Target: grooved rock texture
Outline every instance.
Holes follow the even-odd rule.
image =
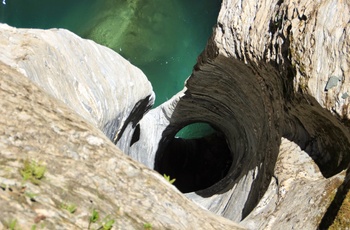
[[[318,226],[323,214],[321,213],[325,213],[335,194],[336,189],[341,185],[345,175],[345,172],[330,178],[324,178],[318,167],[307,153],[301,150],[299,146],[283,137],[274,171],[275,173],[271,181],[269,188],[255,209],[241,223],[251,229],[288,229],[292,226],[297,229],[315,229],[315,226]]]
[[[1,116],[0,125],[0,172],[0,229],[10,228],[16,220],[16,229],[31,229],[35,226],[40,229],[97,229],[110,220],[114,220],[113,229],[144,229],[144,224],[150,224],[153,229],[243,229],[231,221],[215,215],[197,206],[186,198],[157,173],[134,161],[124,154],[99,130],[62,103],[40,89],[20,73],[9,66],[0,62],[0,112]],[[24,180],[22,172],[26,161],[35,162],[46,167],[45,175],[34,183],[29,180]],[[98,221],[89,224],[92,214],[92,210],[96,210],[100,217]],[[74,213],[67,212],[66,204],[73,204],[77,207]]]
[[[247,63],[252,62],[259,63],[259,61],[275,62],[281,68],[290,66],[293,72],[293,91],[301,91],[314,97],[321,106],[344,118],[349,118],[348,103],[349,79],[344,76],[349,76],[349,53],[350,37],[349,33],[350,7],[348,1],[329,0],[325,1],[265,0],[263,1],[224,1],[218,21],[219,25],[216,31],[216,39],[218,46],[222,48],[220,52],[226,56],[231,56]],[[333,76],[338,79],[330,90],[326,90],[327,83]]]
[[[137,128],[129,130],[127,135],[120,138],[122,149],[135,159],[152,168],[159,169],[159,165],[169,152],[175,152],[176,148],[169,150],[176,133],[186,125],[197,122],[207,122],[224,135],[233,159],[230,170],[224,178],[211,187],[185,194],[199,205],[225,217],[242,223],[249,228],[285,229],[297,226],[310,229],[322,228],[327,226],[325,219],[332,219],[329,207],[340,201],[341,193],[347,191],[348,171],[350,156],[350,136],[347,121],[348,115],[348,79],[350,58],[348,54],[349,46],[349,3],[345,1],[288,1],[258,0],[252,1],[224,0],[213,34],[194,68],[192,75],[188,78],[184,89],[168,101],[146,114],[137,127],[138,141],[130,141]]]
[[[213,33],[185,85],[184,89],[168,101],[146,114],[154,98],[149,83],[143,76],[132,81],[124,78],[114,81],[105,72],[108,66],[117,65],[118,56],[108,49],[80,39],[64,30],[39,31],[35,30],[18,30],[1,25],[0,43],[5,52],[0,54],[0,60],[35,82],[104,132],[122,151],[150,168],[166,172],[164,164],[171,153],[179,163],[177,171],[190,168],[186,164],[190,158],[194,169],[202,168],[220,158],[207,149],[203,153],[207,159],[196,162],[191,159],[201,152],[191,153],[190,148],[204,150],[200,143],[209,143],[201,140],[175,140],[175,134],[189,123],[208,122],[215,130],[220,143],[226,143],[231,155],[221,168],[230,168],[223,178],[210,187],[184,194],[197,205],[196,207],[151,170],[139,165],[123,155],[92,127],[60,107],[45,107],[51,103],[41,102],[45,96],[35,97],[21,84],[30,85],[24,81],[14,82],[13,87],[22,87],[21,90],[5,90],[11,82],[5,76],[1,85],[5,97],[1,112],[7,118],[3,120],[2,158],[9,162],[1,172],[5,182],[1,192],[5,203],[18,209],[32,205],[27,199],[21,207],[13,198],[13,189],[36,191],[42,187],[50,191],[50,181],[59,176],[65,182],[51,193],[40,190],[44,194],[57,194],[53,199],[45,195],[39,204],[55,207],[66,199],[70,202],[72,194],[64,191],[70,190],[82,196],[77,202],[84,209],[70,224],[81,226],[88,217],[87,209],[96,206],[106,215],[116,212],[122,227],[137,228],[144,222],[149,222],[160,228],[208,229],[238,227],[231,222],[204,212],[199,206],[251,229],[289,229],[293,228],[324,229],[329,226],[349,189],[350,142],[348,101],[349,91],[349,2],[337,0],[314,1],[248,0],[223,0],[221,10]],[[43,161],[48,167],[47,180],[37,187],[26,184],[24,188],[18,187],[21,164],[27,157]],[[57,213],[40,207],[29,216],[35,220],[55,218]],[[126,66],[131,68],[129,77],[139,75],[139,71],[121,59],[122,65],[111,73],[115,73]],[[76,70],[82,62],[82,73],[92,73],[73,82]],[[92,58],[92,63],[73,49],[83,44],[82,53]],[[16,76],[23,79],[3,64],[4,75]],[[197,183],[200,176],[190,172],[191,182]],[[93,54],[108,64],[104,66],[93,58]],[[132,214],[135,206],[140,207],[135,218]],[[114,87],[119,80],[123,82],[120,88]],[[115,100],[105,104],[105,100],[112,100],[116,92]],[[25,101],[15,103],[19,96]],[[28,120],[34,128],[26,126]],[[187,179],[186,174],[177,180]],[[181,148],[187,150],[177,154]],[[60,48],[54,48],[59,42]],[[133,88],[131,82],[138,85]],[[180,148],[175,143],[182,143]]]
[[[109,48],[101,46],[90,40],[85,40],[64,29],[41,30],[35,29],[16,29],[0,23],[0,60],[14,68],[30,79],[50,94],[61,100],[79,114],[100,129],[111,139],[116,140],[126,126],[126,120],[135,120],[140,119],[145,111],[145,107],[139,114],[131,113],[142,100],[147,108],[153,104],[154,96],[151,84],[140,70]]]

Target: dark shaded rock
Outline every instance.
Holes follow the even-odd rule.
[[[144,116],[140,123],[140,139],[124,151],[151,168],[161,169],[165,149],[170,149],[172,153],[169,162],[178,166],[180,172],[188,153],[182,156],[174,150],[178,140],[174,139],[177,132],[186,125],[198,122],[209,123],[223,134],[231,153],[232,163],[227,175],[210,187],[185,194],[193,201],[213,212],[236,221],[240,221],[251,229],[317,228],[331,203],[334,195],[346,176],[344,172],[348,167],[350,160],[350,133],[343,121],[349,118],[348,99],[339,97],[350,89],[345,76],[349,75],[350,59],[346,53],[350,46],[348,37],[350,16],[342,11],[349,11],[348,3],[327,1],[319,2],[300,1],[297,6],[291,1],[249,1],[244,4],[240,1],[223,1],[221,11],[213,35],[186,82],[185,88],[171,99]],[[324,91],[329,76],[338,76],[344,81],[339,81],[337,86]],[[206,150],[200,150],[203,158]]]

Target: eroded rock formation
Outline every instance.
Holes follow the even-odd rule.
[[[1,60],[36,82],[50,93],[62,100],[82,116],[104,132],[123,152],[152,169],[178,176],[178,182],[184,186],[185,195],[198,205],[228,219],[236,221],[251,229],[282,229],[295,228],[312,229],[327,227],[333,216],[337,204],[349,189],[350,134],[347,123],[349,116],[348,108],[349,42],[349,4],[345,1],[328,0],[323,2],[260,0],[254,1],[224,0],[214,32],[186,84],[184,89],[167,102],[145,114],[153,100],[150,88],[127,102],[120,112],[118,107],[111,115],[103,114],[103,122],[93,114],[100,112],[101,106],[93,110],[86,109],[113,95],[117,88],[111,94],[94,86],[104,79],[104,73],[97,79],[94,72],[103,70],[90,69],[92,74],[77,80],[84,82],[94,81],[92,85],[87,83],[80,89],[99,94],[92,102],[78,94],[68,98],[63,95],[53,94],[61,82],[57,75],[53,78],[58,81],[50,88],[32,76],[43,76],[35,71],[51,74],[61,71],[60,67],[52,72],[44,72],[54,67],[55,62],[47,67],[42,55],[34,56],[37,51],[57,59],[58,53],[52,52],[52,46],[43,42],[41,46],[27,46],[18,41],[19,37],[26,37],[35,45],[32,40],[41,39],[51,33],[55,33],[55,39],[62,38],[64,31],[39,32],[16,30],[3,26],[2,39],[8,52],[11,43],[22,51],[19,56],[3,55]],[[116,207],[125,207],[126,216],[121,215],[121,222],[131,228],[136,227],[128,217],[137,203],[126,204],[114,199],[118,186],[122,186],[120,196],[140,187],[139,183],[147,185],[144,193],[130,193],[130,197],[141,202],[142,214],[155,205],[158,210],[148,216],[159,227],[194,228],[228,228],[232,223],[206,213],[186,200],[175,190],[157,183],[162,180],[152,171],[141,166],[122,155],[102,136],[96,135],[102,140],[81,135],[66,138],[70,144],[62,153],[66,155],[75,143],[85,143],[82,148],[74,151],[73,159],[76,165],[91,173],[83,176],[80,187],[88,186],[89,191],[92,183],[99,183],[93,188],[105,187],[99,204],[108,201],[108,213]],[[176,139],[175,134],[184,127],[195,122],[208,122],[216,131],[212,136],[191,140]],[[27,139],[11,133],[3,134],[13,142],[4,144],[5,148],[17,148],[16,143],[22,146]],[[116,60],[111,51],[94,45],[90,53],[98,50],[109,59]],[[100,147],[109,146],[99,152],[101,160],[97,160],[88,146],[96,144]],[[37,159],[39,153],[27,148],[21,149]],[[115,103],[125,103],[117,99],[101,109],[105,112]],[[66,52],[84,41],[73,36],[73,45]],[[34,122],[47,122],[40,127],[52,127],[50,120],[40,119]],[[142,75],[139,86],[150,86]],[[214,183],[204,175],[217,175]],[[69,126],[78,127],[73,123],[77,118],[69,118]],[[103,170],[95,175],[90,166]],[[136,217],[138,224],[149,219]],[[117,179],[110,174],[111,169],[116,170]],[[58,132],[54,125],[49,136]],[[11,177],[18,178],[19,174],[11,171]],[[27,137],[35,143],[41,138]],[[178,226],[170,220],[170,216],[179,222]],[[198,224],[203,218],[208,226]],[[39,155],[46,161],[51,162],[45,155]],[[17,107],[10,107],[5,100],[6,105],[15,112]],[[14,159],[8,150],[8,159]],[[81,60],[81,56],[76,56],[73,60]],[[128,95],[133,95],[136,91],[130,90]],[[6,186],[13,186],[16,182],[10,182]],[[69,44],[64,38],[60,43]],[[188,212],[194,212],[193,216],[187,216]],[[69,104],[76,99],[78,104]],[[159,199],[168,201],[159,204]],[[90,193],[99,194],[96,189]],[[163,222],[156,218],[166,218]],[[28,96],[27,100],[36,101]],[[86,164],[76,163],[83,160]],[[48,177],[53,178],[49,171]],[[18,119],[24,118],[19,114]],[[7,187],[4,192],[8,195]],[[153,195],[153,188],[157,194]]]
[[[248,227],[254,229],[266,228],[281,229],[288,227],[317,228],[331,203],[338,187],[344,187],[343,181],[349,164],[350,137],[348,127],[343,123],[348,117],[348,81],[350,57],[347,53],[349,49],[349,4],[343,1],[324,1],[320,2],[298,1],[223,1],[217,24],[204,52],[200,56],[192,74],[187,81],[184,89],[170,100],[147,114],[138,125],[139,140],[130,147],[128,138],[134,133],[132,129],[119,144],[124,151],[151,168],[160,169],[160,164],[169,152],[176,153],[176,148],[171,146],[176,133],[186,125],[197,122],[207,122],[224,135],[232,155],[232,164],[226,176],[212,187],[186,194],[186,195],[200,205],[227,218],[237,221],[242,221]],[[286,155],[295,162],[284,161]]]
[[[24,76],[9,66],[0,62],[0,111],[1,115],[0,126],[1,133],[0,138],[0,208],[1,212],[0,221],[0,228],[32,229],[36,227],[42,229],[95,229],[100,228],[108,222],[113,220],[114,229],[142,229],[146,226],[158,229],[241,229],[238,225],[221,217],[216,216],[209,212],[197,206],[188,200],[159,174],[132,160],[124,154],[99,130],[61,102],[46,93],[31,82]],[[35,166],[44,166],[46,170],[41,178],[36,178]],[[91,221],[93,209],[101,218]],[[69,209],[67,205],[75,205],[75,210]],[[34,165],[32,170],[28,170],[28,164]]]

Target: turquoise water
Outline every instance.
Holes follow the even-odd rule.
[[[156,106],[170,98],[184,87],[184,82],[189,76],[198,56],[202,52],[216,22],[222,0],[102,0],[78,0],[74,1],[62,0],[6,0],[6,5],[0,3],[0,21],[16,27],[33,28],[66,28],[84,38],[91,39],[98,43],[109,47],[119,53],[143,71],[151,82],[156,94]]]
[[[0,4],[0,21],[16,27],[33,28],[51,28],[56,27],[69,29],[82,37],[91,39],[100,44],[108,46],[122,55],[132,63],[142,69],[151,82],[156,93],[156,105],[162,103],[183,88],[185,79],[189,76],[199,54],[203,50],[215,24],[221,3],[219,0],[137,0],[106,0],[102,1],[92,0],[69,1],[45,0],[6,0],[6,5]]]
[[[183,128],[176,133],[175,137],[179,138],[192,139],[200,138],[204,136],[209,135],[215,132],[215,131],[210,124],[201,122],[197,122],[199,123],[193,123]]]

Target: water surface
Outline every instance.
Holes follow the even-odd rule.
[[[66,28],[84,38],[91,39],[98,43],[109,47],[119,53],[143,71],[151,82],[156,94],[156,106],[170,98],[184,87],[184,82],[189,76],[198,56],[203,50],[216,22],[221,3],[220,0],[98,0],[77,0],[73,1],[63,0],[6,0],[6,5],[0,3],[0,21],[16,27],[33,28]]]

